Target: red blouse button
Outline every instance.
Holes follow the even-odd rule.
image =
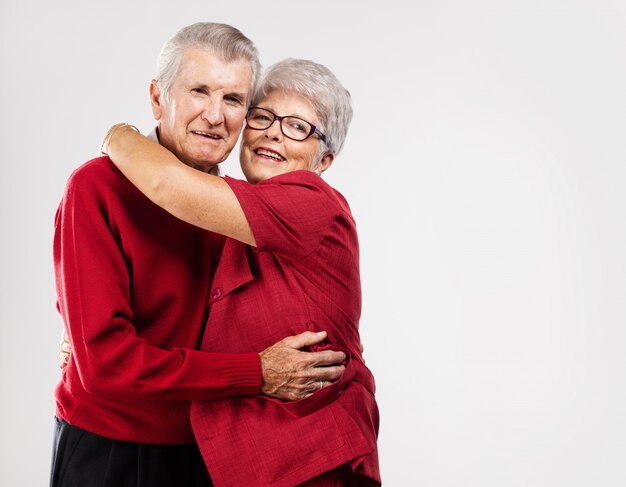
[[[221,288],[217,287],[218,288],[214,288],[212,292],[212,299],[215,300],[219,299],[222,295],[222,291]]]

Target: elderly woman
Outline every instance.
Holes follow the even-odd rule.
[[[342,147],[352,115],[350,95],[328,69],[310,61],[289,59],[270,66],[257,89],[246,118],[241,145],[241,166],[248,182],[201,173],[182,164],[170,152],[123,124],[109,132],[107,152],[115,164],[147,197],[178,218],[208,230],[228,236],[208,300],[209,315],[201,350],[219,352],[260,351],[282,337],[308,330],[328,332],[327,342],[311,348],[342,350],[347,355],[345,373],[336,383],[320,383],[308,398],[288,403],[268,397],[219,399],[192,403],[191,417],[195,435],[215,486],[271,485],[275,487],[290,486],[380,485],[377,450],[378,411],[374,396],[374,381],[361,356],[358,326],[361,308],[358,243],[355,223],[346,200],[319,176],[329,168]],[[199,131],[190,122],[190,133],[220,143],[220,123],[207,130]],[[199,91],[190,94],[200,100],[206,95]]]

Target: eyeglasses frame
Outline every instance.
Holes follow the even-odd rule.
[[[318,129],[315,125],[304,119],[299,117],[290,115],[284,116],[279,116],[272,111],[263,107],[253,106],[248,109],[245,118],[247,127],[253,130],[266,130],[270,128],[276,120],[278,120],[281,133],[288,138],[295,141],[302,141],[306,140],[314,134],[315,134],[324,142],[326,142],[326,136],[321,132]],[[304,122],[311,126],[311,129],[304,139],[295,139],[284,132],[282,125],[282,121],[287,118],[294,118]],[[269,125],[264,128],[258,128],[252,127],[248,121],[248,116],[253,109],[259,109],[270,113],[274,117]]]

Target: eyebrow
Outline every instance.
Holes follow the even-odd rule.
[[[240,92],[234,91],[232,92],[223,93],[225,97],[230,96],[239,98],[245,101],[249,92]],[[198,82],[192,82],[188,84],[192,88],[198,88],[203,89],[209,92],[216,91],[212,90],[210,86],[204,83]]]
[[[238,92],[229,92],[231,93],[226,93],[225,96],[230,96],[238,98],[242,100],[246,100],[247,98],[248,93],[246,92],[242,93]]]
[[[308,123],[312,123],[313,122],[309,122],[307,118],[306,118],[301,115],[297,114],[279,115],[273,107],[256,105],[258,106],[258,107],[269,111],[275,114],[276,115],[283,117],[290,117],[297,118],[304,121]]]

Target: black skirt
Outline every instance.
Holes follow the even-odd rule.
[[[157,445],[133,443],[112,440],[86,431],[55,417],[56,422],[55,429],[50,487],[211,487],[212,483],[196,444],[184,445]]]

